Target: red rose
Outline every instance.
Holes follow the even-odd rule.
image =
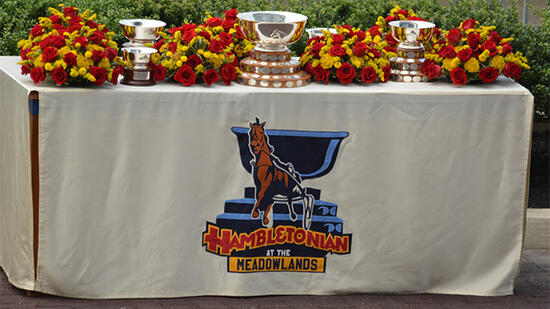
[[[60,48],[64,46],[65,44],[65,37],[61,35],[55,35],[57,36],[52,36],[51,41],[52,46],[57,47],[55,48]]]
[[[319,66],[313,68],[313,74],[315,75],[316,81],[323,82],[325,82],[325,84],[328,84],[330,75],[330,71],[329,70],[325,70],[321,65],[317,65]]]
[[[374,49],[370,49],[369,52],[370,53],[372,53],[374,57],[375,58],[379,58],[381,56],[381,52],[379,50],[372,48]]]
[[[75,31],[80,31],[83,26],[81,24],[77,23],[73,23],[72,25],[71,23],[68,29],[68,32],[71,33]]]
[[[503,70],[503,74],[507,77],[509,77],[514,79],[517,81],[520,77],[522,73],[522,68],[512,62],[508,62],[504,68]]]
[[[480,35],[476,33],[470,32],[467,36],[468,44],[474,51],[478,49],[481,39]]]
[[[112,48],[111,47],[107,47],[106,49],[105,47],[104,56],[106,57],[111,61],[117,56],[117,52]]]
[[[508,43],[506,42],[501,45],[502,49],[502,54],[505,55],[513,51],[513,50],[512,46]]]
[[[222,44],[219,40],[211,40],[209,46],[209,50],[210,52],[218,54],[219,53],[222,51],[224,46]]]
[[[87,26],[88,26],[93,29],[97,29],[99,26],[98,24],[91,20],[89,20],[86,22]],[[104,30],[107,28],[105,27],[103,32],[109,32],[109,30]]]
[[[344,36],[341,34],[335,34],[332,36],[333,40],[333,41],[335,45],[338,44],[338,45],[342,44],[344,40]]]
[[[340,27],[343,29],[349,30],[346,32],[345,33],[347,37],[352,37],[353,35],[353,27],[352,29],[351,25],[341,25]]]
[[[426,60],[423,64],[423,72],[428,75],[428,79],[433,79],[438,77],[441,76],[442,70],[441,66],[438,65],[434,62],[430,60]]]
[[[209,32],[205,31],[202,31],[198,34],[203,37],[209,41],[211,40],[211,34]]]
[[[453,44],[457,44],[459,41],[461,37],[461,33],[459,29],[458,28],[454,28],[450,30],[449,31],[446,36],[446,37],[452,45]]]
[[[96,31],[89,37],[89,41],[90,41],[95,44],[102,45],[102,40],[106,39],[105,35],[102,32]]]
[[[384,50],[387,52],[397,53],[397,51],[395,47],[390,46],[386,46],[385,48],[384,46]]]
[[[189,65],[193,68],[194,68],[198,65],[202,64],[203,62],[203,60],[199,57],[197,55],[193,54],[188,58],[187,63]]]
[[[497,55],[498,51],[496,44],[492,41],[490,40],[486,40],[481,46],[482,50],[489,50],[491,56]]]
[[[33,80],[35,84],[37,84],[42,81],[45,80],[46,74],[45,70],[43,68],[37,67],[33,69],[32,69],[30,73],[31,79]]]
[[[467,61],[471,58],[472,54],[472,50],[471,48],[467,48],[458,52],[457,55],[461,62],[465,63]]]
[[[370,83],[374,82],[377,78],[378,77],[374,68],[370,66],[366,67],[364,67],[361,72],[361,81],[364,83]]]
[[[405,17],[409,16],[408,15],[408,11],[404,10],[405,9],[401,9],[397,11],[397,14],[400,14],[404,16]]]
[[[450,72],[450,76],[453,83],[453,84],[458,85],[465,85],[467,81],[467,75],[465,71],[461,68],[459,68],[457,67]]]
[[[221,26],[223,22],[221,18],[217,17],[214,17],[207,20],[206,23],[209,27],[214,27]]]
[[[229,31],[235,24],[235,20],[228,19],[224,19],[222,23],[222,26],[225,31]]]
[[[229,9],[231,10],[224,11],[225,17],[227,19],[235,20],[238,12],[236,9]]]
[[[470,18],[462,23],[462,29],[465,30],[469,29],[474,28],[476,24],[476,20],[472,18]]]
[[[39,43],[41,49],[43,50],[50,46],[52,46],[52,37],[50,36],[48,36],[40,42]]]
[[[87,41],[86,37],[85,37],[79,36],[81,37],[76,37],[73,44],[76,48],[76,44],[79,43],[80,43],[80,48],[84,48],[88,45],[88,41]]]
[[[175,53],[177,52],[177,42],[170,42],[168,45],[170,52]]]
[[[231,35],[230,34],[226,32],[223,32],[219,34],[219,36],[220,40],[224,46],[225,47],[229,46],[232,42],[233,44],[233,39]]]
[[[182,39],[185,44],[187,44],[196,36],[196,32],[193,30],[188,30],[183,33]]]
[[[203,81],[207,84],[205,85],[209,86],[218,80],[218,74],[215,69],[210,69],[206,71],[203,76]]]
[[[64,56],[63,60],[64,60],[68,67],[72,67],[72,66],[76,65],[77,61],[77,59],[76,55],[71,52],[67,52]]]
[[[371,35],[373,38],[378,35],[379,36],[381,35],[379,30],[379,26],[377,25],[374,26],[367,30]]]
[[[30,73],[32,68],[29,64],[24,64],[26,65],[22,65],[21,69],[21,73],[22,75],[26,75]]]
[[[385,39],[388,43],[389,45],[394,46],[398,44],[398,42],[393,36],[390,32],[388,32],[385,37]]]
[[[355,56],[360,57],[364,56],[364,55],[368,49],[368,46],[363,42],[357,42],[352,48],[353,53]]]
[[[160,50],[160,49],[164,44],[164,42],[165,44],[164,39],[162,39],[160,40],[155,43],[154,43],[153,47],[158,50]]]
[[[441,36],[441,31],[440,29],[436,27],[435,29],[434,27],[434,31],[432,35],[432,38],[435,38],[436,40],[440,38]]]
[[[157,65],[152,65],[153,73],[153,79],[158,82],[162,81],[165,79],[166,75],[166,68],[163,66],[159,64]]]
[[[366,37],[366,33],[363,31],[361,30],[359,30],[353,34],[357,36],[357,41],[363,41]]]
[[[64,25],[58,24],[53,24],[53,28],[59,32],[57,33],[65,34],[63,33],[68,33],[68,29],[63,26]]]
[[[28,58],[27,54],[30,52],[31,52],[31,48],[26,48],[28,49],[20,49],[20,56],[22,60],[27,60]]]
[[[453,46],[451,45],[446,45],[439,51],[438,55],[444,58],[451,59],[456,57],[456,53]]]
[[[60,16],[56,15],[53,15],[48,18],[52,21],[53,24],[59,24],[61,20]]]
[[[494,31],[491,31],[489,34],[489,39],[498,44],[502,39],[503,38],[499,36],[498,32]]]
[[[496,68],[492,67],[488,67],[479,71],[478,75],[483,82],[484,83],[489,83],[493,82],[497,78],[499,74],[499,70]]]
[[[391,75],[391,67],[392,66],[388,65],[382,68],[384,75],[384,81],[382,82],[387,82],[389,79]]]
[[[40,24],[36,24],[31,30],[31,36],[35,37],[39,36],[43,33],[43,29],[41,25]]]
[[[385,19],[386,23],[388,23],[397,19],[395,16],[387,16]]]
[[[319,57],[319,54],[323,46],[325,46],[325,44],[320,42],[316,42],[312,47],[311,50],[310,50],[312,54],[318,57]]]
[[[228,63],[223,65],[220,69],[220,75],[222,80],[226,85],[230,85],[232,80],[236,79],[236,70],[235,66],[231,63]]]
[[[105,55],[103,51],[99,50],[92,50],[92,55],[91,59],[95,62],[99,62],[100,60],[104,58]]]
[[[118,79],[119,75],[123,74],[124,72],[124,70],[122,66],[119,65],[115,67],[112,72],[111,75],[112,76],[110,82],[115,85],[119,84],[118,83]]]
[[[63,7],[64,14],[71,17],[76,17],[78,12],[78,8],[74,7],[65,7],[64,9]]]
[[[47,47],[43,50],[42,54],[42,58],[43,62],[54,62],[56,59],[58,55],[58,52],[56,48],[54,47]]]
[[[67,74],[65,70],[61,67],[53,69],[50,73],[50,75],[52,79],[56,84],[61,85],[65,83],[67,79]]]
[[[341,67],[337,70],[336,74],[339,81],[343,84],[348,84],[352,82],[355,77],[356,77],[357,73],[354,67],[350,64],[346,62],[347,63],[343,63]]]
[[[94,76],[96,80],[95,83],[95,84],[99,86],[103,84],[107,78],[107,73],[106,69],[100,67],[94,66],[93,65],[90,69],[90,74]]]
[[[330,48],[329,52],[330,56],[334,57],[336,56],[340,57],[346,55],[346,51],[341,45],[337,44]]]
[[[174,80],[178,81],[179,82],[185,86],[190,86],[196,83],[196,76],[193,69],[187,64],[180,67],[174,76]]]

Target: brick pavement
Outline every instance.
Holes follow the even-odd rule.
[[[483,297],[427,294],[411,295],[384,295],[362,294],[326,296],[276,296],[254,297],[194,297],[163,299],[129,299],[97,300],[73,299],[40,294],[29,297],[26,292],[18,289],[9,284],[4,273],[0,270],[0,309],[55,308],[63,309],[110,308],[122,309],[145,308],[149,309],[162,308],[302,308],[424,308],[430,309],[435,308],[525,308],[546,309],[550,308],[550,250],[526,250],[522,261],[520,274],[516,283],[515,296],[493,297]]]

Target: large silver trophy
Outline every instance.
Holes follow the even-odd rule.
[[[134,86],[148,86],[156,84],[153,78],[152,70],[148,65],[150,61],[151,55],[157,52],[157,50],[146,46],[145,43],[153,43],[157,41],[160,36],[160,32],[164,29],[165,22],[156,20],[138,19],[127,19],[119,22],[123,30],[125,37],[130,41],[123,44],[122,50],[124,60],[131,65],[124,68],[124,77],[121,83]]]
[[[239,80],[242,84],[259,87],[283,88],[300,87],[310,83],[311,77],[307,72],[301,70],[297,59],[292,59],[290,50],[286,46],[299,40],[305,28],[307,17],[297,13],[274,11],[241,12],[237,17],[242,31],[246,38],[257,45],[250,53],[248,57],[242,60],[240,66],[242,74]]]
[[[407,20],[405,21],[395,21],[389,22],[392,32],[393,37],[400,43],[397,49],[398,56],[390,59],[392,71],[393,80],[401,82],[424,82],[429,80],[427,75],[423,70],[424,57],[425,49],[423,44],[427,44],[431,38],[434,32],[435,24],[424,21],[419,21]]]

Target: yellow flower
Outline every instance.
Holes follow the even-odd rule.
[[[70,72],[70,76],[74,78],[76,78],[79,74],[78,70],[77,70],[73,67]]]
[[[86,70],[93,66],[93,60],[90,59],[85,57],[80,54],[78,54],[77,57],[77,65],[86,69]]]
[[[176,63],[177,66],[180,67],[184,64],[183,63],[181,60],[178,60]]]
[[[108,58],[104,58],[99,62],[98,66],[107,70],[110,69],[111,66]]]
[[[91,58],[92,56],[92,52],[88,51],[86,51],[84,55],[86,58]]]
[[[87,73],[84,77],[90,81],[91,82],[95,82],[96,80],[96,78],[92,75],[93,74]]]
[[[53,65],[50,63],[46,63],[44,67],[46,71],[50,71],[54,69]]]
[[[364,65],[364,61],[363,57],[352,56],[351,55],[350,60],[353,66],[355,66],[357,68],[362,68]]]
[[[480,67],[479,68],[479,63],[477,59],[473,57],[471,57],[464,65],[464,67],[467,72],[474,73],[478,72]]]
[[[82,76],[86,75],[87,71],[87,69],[83,67],[81,67],[78,71],[78,73]]]
[[[42,61],[42,55],[39,56],[35,59],[34,59],[33,63],[35,67],[42,67],[40,68],[44,67],[44,63]]]
[[[320,60],[321,64],[324,69],[329,69],[334,65],[335,61],[329,54],[324,54],[321,58]]]
[[[320,65],[320,61],[318,59],[314,59],[316,60],[313,60],[312,65],[314,67],[318,67],[316,66]]]
[[[338,61],[334,63],[334,67],[337,69],[339,69],[342,65],[342,63]]]
[[[479,59],[481,62],[485,62],[488,58],[490,55],[490,54],[489,50],[485,50],[479,55]]]
[[[167,57],[172,57],[173,53],[170,51],[169,50],[166,54]]]
[[[453,69],[457,67],[460,62],[460,60],[456,57],[451,59],[447,58],[443,60],[443,68],[448,71],[452,71]],[[458,64],[457,61],[454,60],[458,60]]]
[[[493,57],[490,62],[490,66],[494,67],[500,70],[501,70],[505,67],[506,63],[503,57],[499,55],[498,55],[494,57]]]
[[[204,72],[205,70],[204,66],[201,64],[200,64],[196,66],[195,69],[195,73],[198,74]]]

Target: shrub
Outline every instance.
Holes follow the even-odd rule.
[[[435,0],[398,0],[390,1],[368,0],[357,1],[351,0],[288,0],[284,1],[260,0],[107,0],[100,1],[86,0],[66,0],[65,5],[77,6],[83,9],[88,8],[99,16],[98,22],[105,24],[116,33],[115,39],[120,45],[125,41],[118,25],[118,20],[126,18],[154,18],[167,22],[168,27],[179,26],[185,21],[200,23],[205,17],[206,10],[214,16],[223,16],[223,11],[234,7],[240,11],[263,10],[279,10],[299,12],[309,17],[307,27],[323,27],[344,24],[349,24],[355,27],[368,28],[375,23],[377,17],[387,15],[396,3],[404,9],[413,9],[417,15],[429,19],[442,29],[450,29],[458,26],[460,22],[471,17],[479,21],[484,25],[496,25],[499,33],[504,37],[514,37],[512,44],[514,50],[522,51],[527,58],[532,69],[524,72],[519,82],[531,91],[535,97],[536,118],[540,120],[548,120],[550,112],[550,0],[547,7],[537,12],[541,17],[542,24],[538,27],[523,24],[519,22],[517,7],[503,8],[498,0],[463,0],[450,7],[443,7]],[[17,41],[27,36],[29,30],[39,17],[47,14],[47,7],[58,5],[59,1],[49,0],[28,1],[24,0],[3,0],[3,9],[0,13],[0,55],[18,55]],[[304,35],[300,41],[290,46],[296,56],[304,50],[308,35]]]

